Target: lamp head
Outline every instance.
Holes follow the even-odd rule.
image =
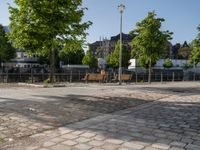
[[[123,14],[123,12],[125,9],[125,5],[121,4],[118,6],[118,9],[121,14],[122,12]]]

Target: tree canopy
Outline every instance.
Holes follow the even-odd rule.
[[[110,67],[117,68],[119,67],[119,56],[120,46],[120,42],[119,40],[115,46],[115,50],[107,57],[107,62]],[[122,67],[128,67],[129,65],[130,56],[130,52],[128,51],[126,46],[124,45],[122,45]]]
[[[197,28],[199,33],[198,34],[195,40],[193,40],[191,46],[192,44],[192,54],[190,60],[190,62],[194,64],[195,65],[199,64],[200,62],[200,24]]]
[[[98,64],[97,65],[98,61],[97,63],[97,58],[95,58],[95,57],[92,53],[90,49],[88,49],[85,56],[84,57],[82,61],[82,62],[84,65],[88,65],[92,68],[96,68]]]
[[[6,34],[4,27],[0,24],[0,64],[1,66],[1,62],[7,61],[15,57],[15,50],[12,46],[7,37]]]
[[[168,31],[163,31],[161,30],[162,22],[166,21],[162,18],[156,18],[156,16],[155,12],[149,12],[146,18],[136,24],[136,29],[131,32],[133,35],[133,33],[136,35],[132,42],[131,41],[132,51],[132,57],[138,59],[140,63],[143,67],[148,66],[149,70],[149,75],[148,80],[150,84],[151,80],[151,70],[152,64],[155,64],[158,59],[162,56],[163,52],[163,51],[167,46],[168,40],[172,39],[171,38],[172,33]]]
[[[82,49],[77,49],[73,50],[75,49],[69,49],[67,46],[65,49],[65,46],[61,52],[60,50],[59,56],[60,60],[61,60],[67,64],[82,64],[83,57],[85,56],[84,50]]]
[[[172,62],[168,57],[165,61],[165,63],[163,65],[164,68],[169,68],[173,67],[173,63]]]
[[[86,35],[87,35],[86,31],[92,22],[82,22],[82,16],[83,18],[85,8],[81,7],[82,3],[82,0],[78,0],[74,1],[70,0],[50,0],[52,1],[46,0],[28,0],[30,1],[22,0],[15,0],[16,7],[9,7],[10,15],[11,13],[10,19],[11,23],[10,24],[11,33],[9,35],[9,39],[13,42],[15,47],[23,49],[36,53],[39,55],[46,55],[50,54],[51,70],[51,75],[53,75],[55,60],[55,51],[61,47],[66,43],[70,43],[76,45],[78,49],[81,45],[76,43],[83,43]]]

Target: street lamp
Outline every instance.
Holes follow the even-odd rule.
[[[125,9],[125,5],[121,4],[118,6],[118,9],[120,13],[121,17],[120,15],[120,44],[119,59],[119,71],[118,76],[119,78],[118,77],[119,81],[119,85],[123,84],[122,83],[122,77],[121,79],[122,75],[122,14]]]

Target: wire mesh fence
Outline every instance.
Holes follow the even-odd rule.
[[[18,69],[14,71],[5,71],[5,70],[0,72],[0,82],[7,83],[17,82],[36,83],[42,82],[50,77],[48,71],[41,71],[40,69],[36,68],[31,68],[33,69],[26,70],[22,69]],[[199,81],[200,79],[200,73],[193,72],[175,71],[168,71],[158,70],[160,71],[156,71],[152,72],[151,79],[152,82],[164,82],[183,81]],[[55,74],[55,81],[58,82],[84,82],[84,79],[87,73],[93,73],[100,74],[100,70],[84,70],[78,69],[74,70],[73,69],[69,70],[57,70]],[[137,83],[148,82],[148,72],[143,72],[127,71],[123,71],[123,74],[132,74],[131,79],[127,82],[133,82]],[[117,70],[108,70],[102,82],[108,83],[111,82],[118,82],[116,79],[116,75],[118,74]]]

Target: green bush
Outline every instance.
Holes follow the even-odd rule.
[[[185,63],[183,67],[184,71],[185,70],[192,68],[193,68],[193,64],[189,63]]]
[[[42,82],[45,84],[49,84],[50,82],[50,78],[47,79]]]
[[[163,65],[164,68],[169,68],[173,67],[173,63],[172,62],[168,57],[165,61],[165,63]]]

